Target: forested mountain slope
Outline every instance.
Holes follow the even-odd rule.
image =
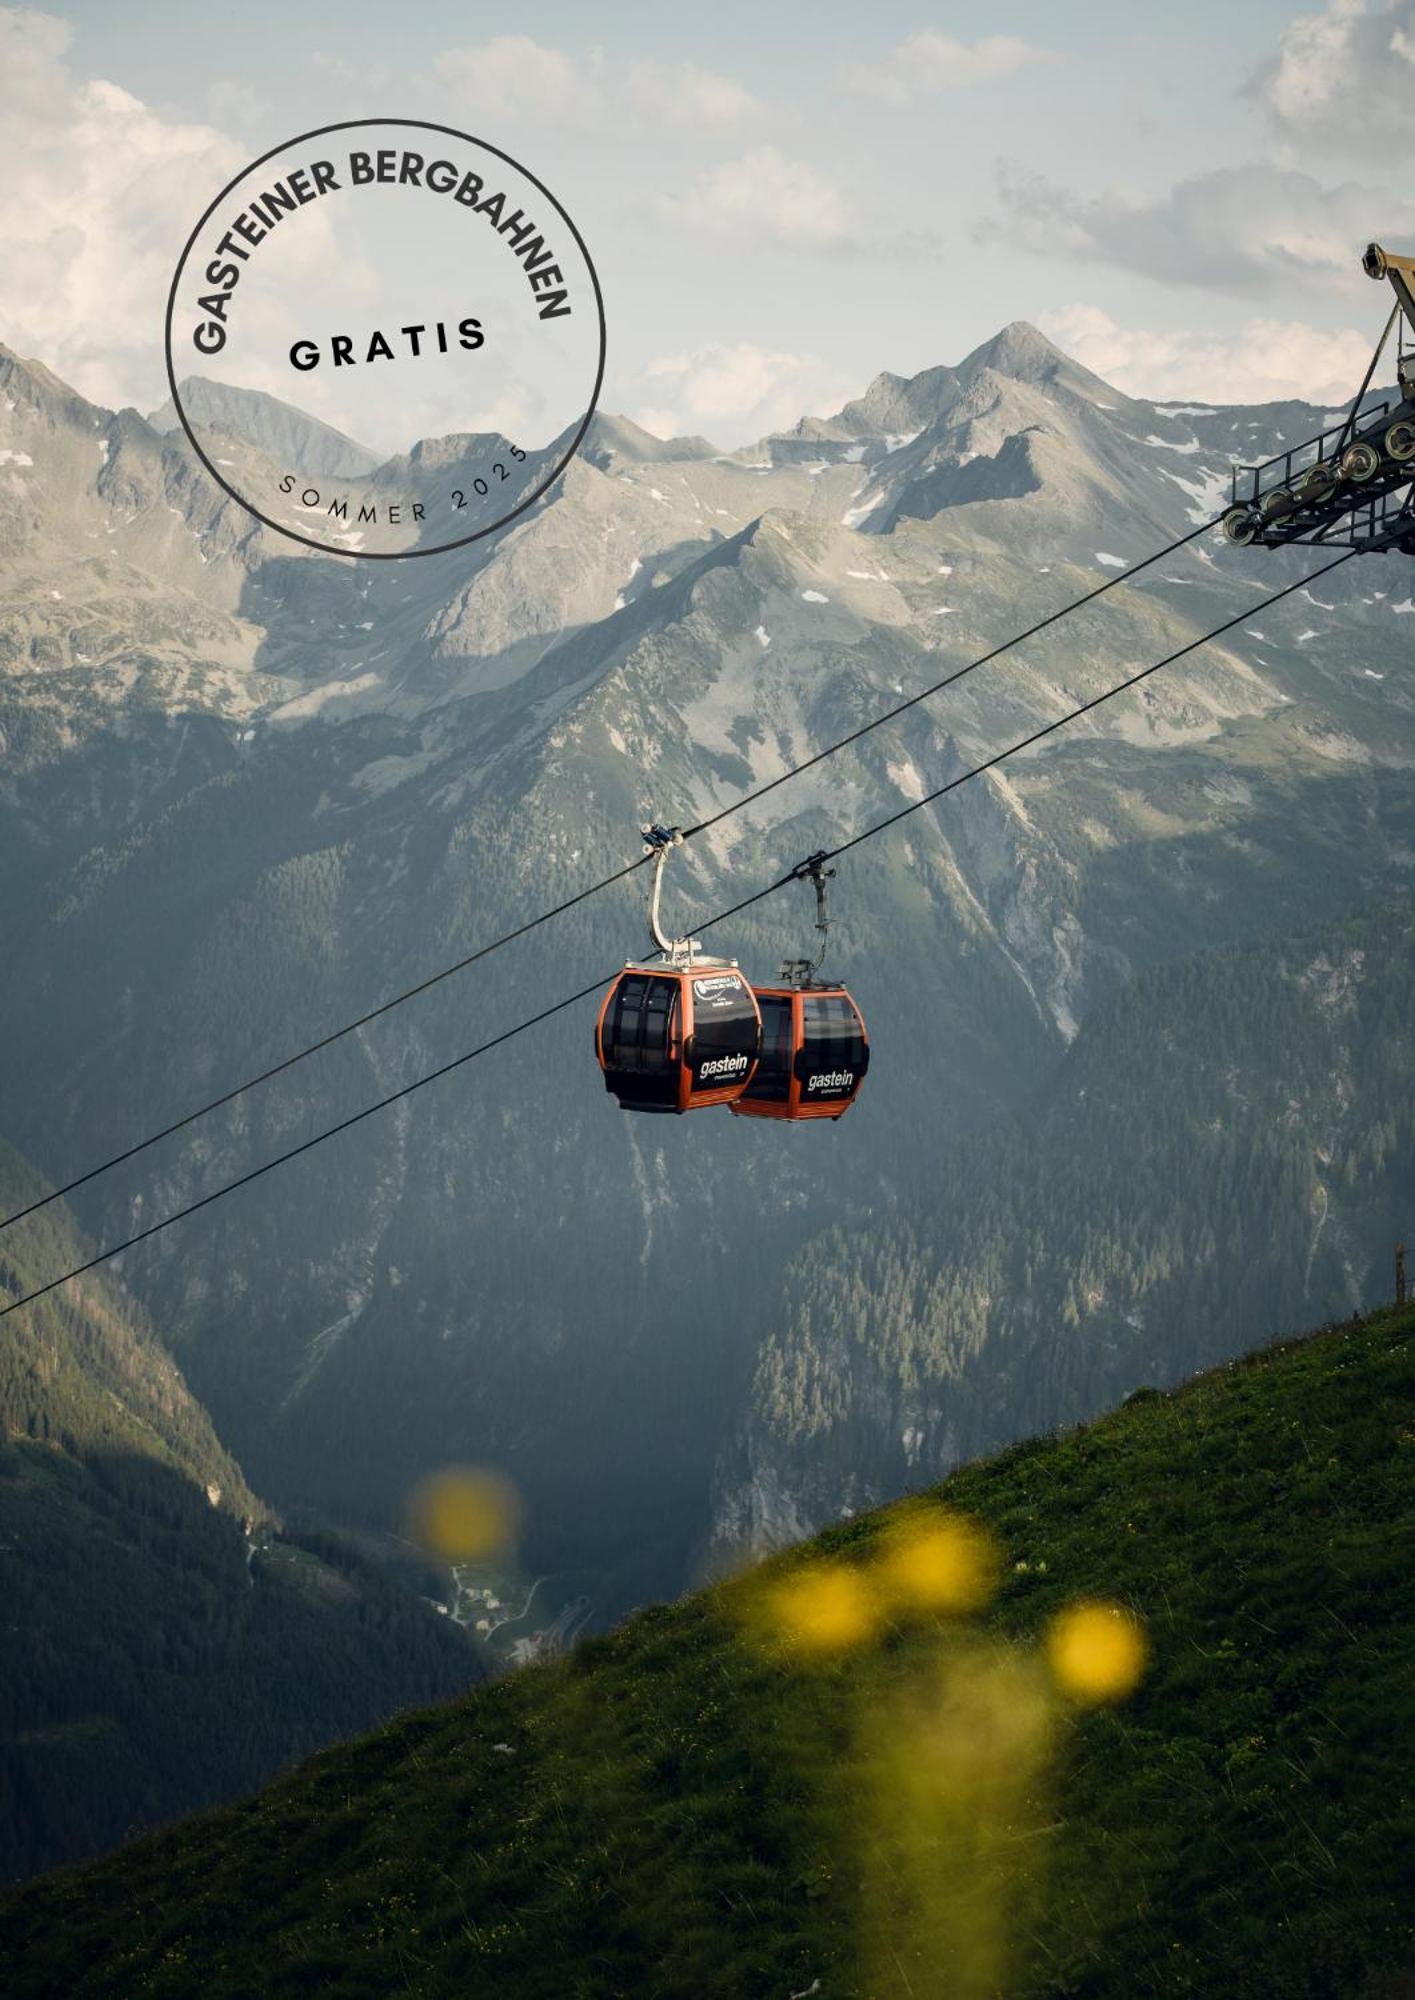
[[[0,1426],[5,1437],[47,1444],[77,1458],[106,1453],[150,1458],[206,1493],[210,1502],[251,1528],[270,1519],[215,1434],[208,1414],[192,1396],[177,1367],[128,1300],[99,1271],[5,1318],[0,1334]],[[86,1260],[85,1249],[63,1204],[52,1204],[0,1236],[0,1304],[28,1290],[45,1274]],[[0,1141],[0,1216],[7,1216],[47,1195],[46,1183],[14,1150]]]
[[[1415,1311],[1386,1312],[1228,1366],[1170,1395],[1151,1391],[1091,1427],[1015,1447],[908,1506],[853,1521],[762,1571],[634,1620],[553,1667],[531,1670],[319,1758],[238,1808],[202,1817],[95,1866],[42,1881],[0,1907],[0,1940],[14,1996],[336,1995],[707,1996],[1088,1996],[1223,1996],[1235,2000],[1385,2000],[1413,1967],[1408,1877],[1415,1582],[1409,1563]]]
[[[767,1548],[932,1478],[1026,1430],[1084,1417],[1142,1384],[1165,1384],[1317,1315],[1342,1316],[1389,1289],[1393,1247],[1415,1221],[1415,899],[1393,896],[1345,920],[1146,971],[1089,1016],[1056,1073],[1020,1112],[985,1133],[948,1145],[893,1212],[817,1237],[788,1267],[764,1324],[744,1434],[719,1475],[718,1539],[729,1547]]]
[[[664,911],[675,927],[701,921],[1224,620],[1240,624],[1168,671],[841,861],[829,968],[851,980],[876,1051],[861,1104],[830,1133],[754,1129],[725,1115],[636,1123],[609,1103],[591,1058],[588,1002],[128,1255],[123,1273],[256,1488],[283,1511],[383,1532],[430,1464],[495,1462],[525,1496],[531,1572],[603,1621],[683,1586],[723,1509],[714,1469],[758,1420],[764,1318],[797,1251],[907,1205],[953,1143],[1036,1100],[1089,1016],[1135,975],[1328,920],[1409,886],[1415,845],[1415,712],[1409,560],[1367,557],[1259,615],[1263,593],[1304,566],[1201,538],[1140,573],[1139,559],[1189,533],[1219,504],[1228,463],[1320,428],[1320,409],[1175,407],[1122,396],[1019,324],[953,365],[880,380],[834,417],[729,453],[603,421],[564,477],[526,516],[474,548],[407,563],[364,563],[303,551],[258,527],[211,484],[182,436],[84,402],[40,366],[0,353],[0,847],[15,860],[0,876],[0,1046],[8,1050],[0,1130],[61,1181],[633,859],[640,823],[711,816],[1104,580],[1112,593],[713,828],[675,856]],[[84,1230],[113,1242],[616,968],[645,938],[637,876],[77,1193]],[[760,977],[801,949],[811,911],[803,889],[706,935]],[[999,1380],[994,1439],[1036,1423],[1047,1376]],[[904,1425],[885,1394],[869,1461],[890,1469]],[[418,448],[426,476],[460,449],[455,436]],[[1222,1284],[1246,1282],[1230,1232]],[[1133,1117],[1122,1147],[1144,1149],[1151,1123]],[[828,1467],[825,1512],[848,1501]],[[810,1439],[791,1482],[816,1478]],[[1271,1322],[1235,1319],[1237,1346]],[[1054,1242],[1057,1268],[1086,1248]]]
[[[0,1880],[109,1847],[126,1834],[248,1789],[289,1761],[408,1704],[463,1690],[481,1671],[470,1640],[407,1590],[327,1537],[291,1537],[253,1493],[173,1363],[129,1300],[101,1275],[93,1275],[0,1321]],[[83,1246],[61,1207],[35,1220],[23,1254],[0,1236],[0,1302],[28,1287],[47,1259],[81,1262]],[[7,1214],[44,1190],[9,1148],[0,1147],[0,1213]]]

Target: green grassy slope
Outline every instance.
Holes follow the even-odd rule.
[[[755,1575],[647,1613],[553,1667],[529,1671],[317,1759],[242,1806],[201,1817],[87,1869],[38,1882],[0,1907],[0,1942],[13,1995],[497,1994],[503,1996],[1024,1995],[1378,1996],[1403,1992],[1412,1947],[1401,1884],[1412,1841],[1410,1787],[1415,1594],[1408,1545],[1415,1463],[1415,1311],[1327,1331],[1213,1373],[1168,1396],[1145,1390],[1108,1419],[965,1469],[927,1500],[848,1523]],[[990,1529],[1001,1556],[997,1596],[984,1611],[950,1620],[907,1611],[879,1587],[901,1520],[932,1518],[940,1500]],[[1128,1702],[1082,1708],[1059,1692],[1042,1643],[1050,1619],[1087,1594],[1130,1608],[1146,1623],[1150,1666]],[[810,1578],[874,1609],[856,1640],[825,1656],[781,1645],[775,1593]]]

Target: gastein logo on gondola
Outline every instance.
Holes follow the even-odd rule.
[[[558,477],[581,444],[596,405],[605,365],[605,322],[598,278],[582,236],[562,204],[530,170],[485,141],[427,121],[380,118],[324,127],[273,148],[235,178],[207,207],[181,254],[167,300],[166,350],[172,400],[189,440],[220,487],[268,527],[320,551],[381,560],[429,555],[481,539],[522,514]]]
[[[747,1067],[749,1060],[748,1054],[741,1052],[704,1061],[698,1068],[699,1081],[715,1078],[726,1081],[740,1075]]]

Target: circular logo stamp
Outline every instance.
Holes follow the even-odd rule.
[[[221,191],[196,224],[175,271],[166,312],[166,358],[173,407],[195,451],[225,491],[267,526],[320,551],[384,560],[434,554],[479,540],[524,512],[562,472],[584,438],[602,385],[606,334],[600,283],[584,241],[563,205],[535,175],[490,143],[429,121],[372,118],[310,131],[266,153]]]

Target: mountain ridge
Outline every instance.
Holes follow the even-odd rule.
[[[263,448],[271,455],[294,461],[300,471],[313,475],[357,479],[374,471],[383,461],[383,456],[318,418],[266,392],[245,389],[199,376],[189,376],[177,387],[188,422],[197,428],[240,435]],[[145,417],[150,427],[160,433],[177,432],[182,426],[171,396]]]

